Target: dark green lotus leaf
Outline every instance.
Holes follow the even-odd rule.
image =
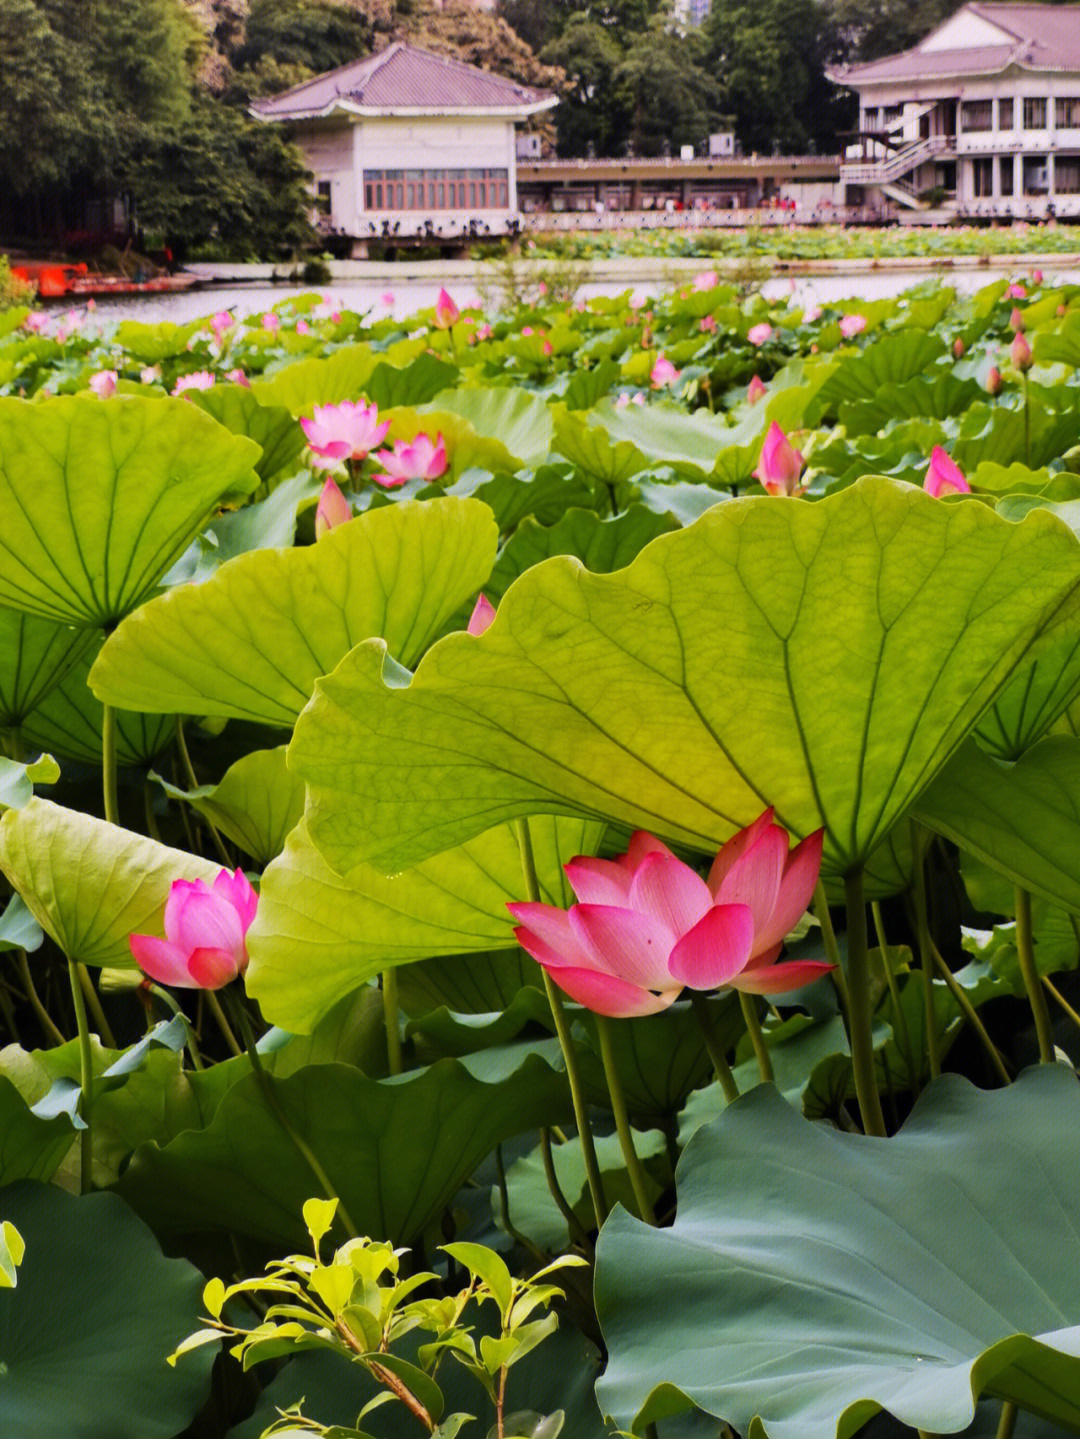
[[[394,407],[424,405],[431,401],[456,379],[459,373],[456,366],[425,351],[401,367],[382,361],[378,363],[364,387],[364,395],[381,410]]]
[[[75,1197],[54,1187],[24,1182],[4,1189],[4,1216],[15,1224],[27,1244],[18,1284],[0,1306],[0,1352],[4,1364],[0,1393],[0,1433],[27,1439],[170,1439],[190,1422],[209,1395],[209,1374],[215,1350],[207,1347],[172,1369],[164,1359],[197,1324],[204,1276],[184,1259],[165,1259],[151,1231],[112,1193]]]
[[[1026,430],[1023,410],[985,403],[971,406],[963,417],[949,451],[965,473],[971,473],[986,460],[1005,466],[1018,462],[1035,469],[1057,459],[1080,440],[1080,418],[1074,408],[1064,413],[1033,404]]]
[[[951,370],[936,370],[918,375],[901,384],[893,382],[883,385],[872,398],[845,402],[839,406],[839,420],[849,436],[875,434],[895,419],[925,417],[941,420],[961,412],[985,394],[984,390],[973,380],[958,380]]]
[[[540,466],[536,471],[521,470],[514,474],[501,473],[490,477],[482,472],[467,473],[446,490],[447,494],[462,497],[474,497],[486,503],[494,514],[501,534],[509,533],[525,518],[531,516],[541,525],[554,525],[569,508],[578,507],[594,509],[602,504],[598,492],[602,487],[590,481],[570,464],[561,461]]]
[[[0,730],[17,729],[56,685],[60,683],[94,642],[94,631],[62,625],[14,610],[0,609]]]
[[[694,1135],[678,1167],[678,1217],[672,1229],[653,1230],[617,1210],[606,1224],[598,1245],[596,1298],[611,1360],[597,1390],[602,1409],[639,1434],[649,1419],[695,1404],[746,1434],[782,1439],[847,1439],[881,1408],[911,1427],[946,1434],[969,1425],[979,1393],[1006,1398],[1066,1428],[1080,1429],[1080,1243],[1068,1199],[1080,1183],[1080,1154],[1072,1138],[1080,1121],[1080,1086],[1065,1066],[1043,1066],[1004,1089],[986,1093],[949,1074],[926,1090],[900,1133],[886,1142],[807,1123],[768,1085],[755,1089]]]
[[[497,532],[489,509],[475,500],[442,499],[426,503],[408,502],[371,511],[327,533],[317,544],[297,549],[252,551],[225,564],[203,585],[177,587],[143,606],[111,635],[94,666],[90,683],[98,697],[119,707],[155,712],[226,716],[289,727],[309,699],[317,677],[328,672],[360,640],[381,635],[397,659],[411,665],[459,608],[482,587],[494,560]]]
[[[925,371],[945,353],[945,343],[937,334],[905,331],[882,337],[843,359],[818,391],[815,404],[808,410],[807,421],[813,424],[840,404],[873,400],[885,385],[901,385]]]
[[[276,483],[296,474],[303,466],[307,442],[302,428],[287,408],[279,405],[261,404],[249,387],[233,384],[216,384],[210,389],[189,391],[191,401],[209,414],[232,433],[249,437],[258,444],[262,452],[254,466],[262,484],[273,489]]]
[[[10,1078],[3,1072],[6,1051],[0,1051],[0,1187],[24,1178],[46,1182],[52,1178],[71,1146],[75,1137],[75,1129],[68,1114],[60,1113],[46,1115],[35,1113]]]
[[[308,831],[334,869],[344,872],[364,861],[393,872],[518,814],[557,812],[604,817],[708,852],[771,804],[780,822],[799,837],[826,826],[824,873],[833,877],[868,859],[1016,670],[1029,666],[1072,620],[1080,597],[1080,547],[1064,526],[1038,513],[1013,526],[975,502],[948,506],[907,485],[869,478],[817,504],[757,499],[731,501],[707,513],[692,528],[656,539],[626,570],[593,576],[569,559],[554,558],[524,573],[506,594],[495,622],[482,636],[450,635],[432,648],[411,679],[385,664],[384,646],[359,645],[320,686],[297,726],[288,761],[309,785]]]
[[[1074,913],[1080,913],[1080,874],[1075,860],[1080,842],[1080,739],[1055,734],[1039,742],[1011,765],[994,759],[973,742],[967,743],[917,801],[914,813],[923,822],[1013,881]]]
[[[595,573],[607,573],[626,566],[653,539],[676,528],[676,522],[668,514],[658,514],[640,505],[633,505],[618,517],[603,519],[592,510],[570,509],[555,524],[546,528],[531,518],[524,520],[502,550],[483,592],[496,604],[510,583],[528,568],[553,555],[565,555],[579,558],[587,569]]]
[[[163,588],[188,583],[202,583],[230,559],[256,549],[291,547],[295,538],[298,509],[306,503],[314,504],[325,481],[307,469],[289,479],[280,480],[267,498],[234,511],[225,512],[209,523],[184,554],[162,579]]]
[[[1013,761],[1050,731],[1051,727],[1080,693],[1080,637],[1066,634],[1030,668],[1013,679],[996,702],[983,716],[974,732],[982,747],[996,758]]]
[[[505,1010],[525,986],[543,989],[542,972],[537,964],[518,947],[511,949],[482,951],[449,956],[435,956],[401,967],[399,971],[399,989],[403,1010],[412,1017],[423,1017],[444,1007],[460,1015],[483,1015]]]
[[[651,461],[633,442],[624,439],[614,442],[602,426],[589,423],[588,415],[554,409],[554,448],[588,478],[605,485],[611,486],[649,467]]]
[[[407,1243],[420,1234],[494,1145],[530,1128],[567,1119],[571,1109],[565,1077],[538,1055],[516,1048],[483,1054],[483,1079],[471,1070],[475,1061],[441,1060],[429,1068],[378,1081],[342,1064],[309,1065],[274,1085],[282,1107],[315,1152],[361,1233]],[[206,1129],[185,1132],[161,1148],[153,1144],[140,1146],[120,1182],[119,1191],[162,1235],[227,1229],[274,1244],[298,1247],[304,1242],[300,1207],[319,1187],[272,1112],[252,1075],[227,1090]]]
[[[184,400],[128,398],[91,403],[77,396],[36,402],[0,398],[0,512],[5,516],[0,538],[0,604],[65,623],[109,628],[146,598],[224,498],[249,494],[258,482],[253,466],[259,454],[253,442],[237,437]]]

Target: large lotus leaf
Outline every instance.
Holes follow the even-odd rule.
[[[69,957],[90,965],[135,968],[127,940],[132,932],[161,934],[165,902],[173,879],[213,881],[221,867],[185,852],[172,849],[130,831],[36,797],[19,810],[7,810],[0,819],[0,868],[44,929]]]
[[[675,523],[669,515],[657,513],[640,505],[634,505],[615,518],[603,519],[592,510],[569,509],[556,524],[544,527],[531,518],[524,520],[502,550],[484,590],[492,601],[497,601],[514,578],[542,560],[555,555],[567,555],[579,558],[589,571],[607,573],[628,565],[652,539],[675,528]]]
[[[920,820],[1020,885],[1075,913],[1080,913],[1080,875],[1075,858],[1080,850],[1080,739],[1065,735],[1054,735],[1040,741],[1011,765],[990,757],[974,741],[965,745],[918,800],[914,812]]]
[[[0,1073],[0,1187],[22,1179],[50,1180],[63,1160],[74,1139],[75,1129],[68,1114],[41,1115],[34,1113],[12,1081]]]
[[[822,386],[807,415],[811,424],[841,403],[873,399],[885,385],[900,385],[926,370],[946,351],[944,341],[936,334],[910,330],[884,336],[843,359]]]
[[[406,502],[373,510],[329,532],[314,545],[295,549],[253,551],[226,564],[204,585],[178,587],[144,606],[110,636],[91,673],[93,692],[107,702],[130,709],[244,718],[289,727],[311,696],[315,681],[362,639],[381,635],[396,658],[406,665],[414,663],[451,617],[485,583],[494,560],[497,532],[490,510],[476,500],[442,499],[425,503]]]
[[[185,553],[161,580],[163,588],[186,583],[202,583],[230,559],[255,549],[290,547],[295,537],[297,512],[302,503],[316,501],[325,480],[310,471],[305,470],[289,479],[281,479],[267,498],[234,511],[225,512],[208,524]]]
[[[590,422],[590,416],[554,409],[555,445],[556,450],[588,477],[610,486],[624,480],[649,467],[650,460],[633,442],[623,439],[614,441],[603,427]]]
[[[258,482],[253,466],[259,455],[254,442],[237,437],[184,400],[127,398],[90,404],[77,396],[38,402],[0,399],[0,512],[5,517],[0,536],[0,603],[65,623],[109,628],[143,601],[226,496],[250,493]]]
[[[247,436],[258,444],[262,452],[255,464],[260,481],[269,486],[296,473],[303,466],[307,440],[302,428],[287,408],[279,405],[261,404],[247,385],[215,385],[207,390],[189,392],[191,402],[208,413],[232,433]]]
[[[25,722],[21,731],[24,741],[61,757],[100,766],[102,750],[103,706],[90,689],[88,682],[91,667],[104,642],[101,632],[88,631],[92,643],[63,681],[46,696]],[[174,734],[173,715],[148,714],[130,710],[117,710],[116,715],[116,751],[118,764],[123,767],[143,767],[149,765],[172,741]]]
[[[198,320],[179,325],[169,322],[150,324],[133,320],[124,320],[117,328],[115,339],[117,344],[134,359],[145,365],[157,364],[164,360],[187,355],[188,343],[201,326]]]
[[[401,367],[382,361],[376,366],[364,388],[365,396],[381,410],[399,406],[414,406],[428,403],[459,376],[458,367],[425,351]]]
[[[502,439],[478,433],[469,422],[460,415],[447,410],[420,410],[410,406],[386,411],[383,417],[391,422],[385,443],[388,447],[400,440],[413,441],[420,433],[434,438],[440,433],[444,438],[448,459],[447,484],[451,483],[472,468],[492,473],[513,472],[520,468],[522,461],[509,450]]]
[[[849,436],[875,434],[894,419],[926,417],[940,420],[961,412],[985,394],[974,380],[958,380],[951,370],[936,370],[926,374],[920,374],[902,384],[890,383],[883,385],[873,398],[844,402],[839,407],[839,419]]]
[[[203,1276],[187,1260],[164,1257],[153,1234],[115,1195],[106,1193],[77,1198],[54,1187],[24,1182],[4,1190],[4,1215],[15,1223],[27,1246],[16,1289],[0,1304],[0,1351],[4,1363],[0,1395],[0,1433],[23,1439],[168,1439],[185,1428],[209,1395],[209,1374],[215,1350],[207,1347],[171,1369],[164,1359],[198,1324]]]
[[[498,438],[522,464],[535,467],[546,458],[552,446],[553,428],[551,412],[543,400],[528,391],[503,386],[489,389],[469,388],[443,390],[434,399],[430,408],[456,414],[469,422],[478,435]]]
[[[1045,734],[1080,692],[1080,636],[1065,635],[1027,671],[1017,675],[979,722],[975,734],[985,749],[997,758],[1014,760]]]
[[[422,1232],[495,1145],[530,1128],[565,1121],[571,1109],[565,1076],[522,1046],[463,1061],[448,1059],[392,1079],[374,1080],[342,1064],[311,1065],[274,1084],[281,1106],[314,1151],[360,1232],[405,1244]],[[301,1204],[314,1193],[315,1179],[268,1106],[253,1075],[229,1088],[206,1129],[182,1133],[162,1148],[150,1143],[137,1149],[118,1190],[161,1234],[226,1230],[275,1244],[296,1246],[302,1242]]]
[[[366,343],[344,347],[327,358],[310,358],[292,362],[271,378],[255,381],[251,387],[252,395],[262,405],[286,408],[293,416],[310,415],[314,406],[338,403],[343,400],[354,401],[363,397],[364,387],[380,358]]]
[[[95,640],[92,631],[62,625],[14,610],[0,608],[0,730],[18,728],[50,691],[61,682]]]
[[[1080,1153],[1072,1139],[1080,1119],[1080,1089],[1067,1066],[1027,1071],[1008,1089],[983,1093],[951,1074],[929,1087],[899,1134],[886,1142],[807,1123],[768,1085],[754,1090],[691,1139],[678,1169],[678,1217],[672,1229],[654,1231],[617,1210],[606,1225],[598,1244],[596,1298],[611,1358],[597,1392],[603,1409],[639,1431],[649,1416],[695,1404],[757,1439],[848,1439],[880,1408],[918,1429],[945,1434],[969,1425],[980,1392],[1008,1399],[1070,1429],[1080,1429],[1080,1244],[1069,1198],[1080,1183]]]
[[[504,472],[490,477],[478,471],[465,475],[446,490],[447,494],[474,497],[486,503],[494,513],[501,533],[509,533],[525,517],[532,516],[541,524],[552,525],[571,507],[596,508],[599,502],[596,486],[566,462],[542,465],[536,472],[522,470],[512,475]]]
[[[404,966],[399,972],[399,990],[402,1008],[411,1016],[423,1017],[443,1007],[459,1015],[482,1016],[507,1010],[524,986],[543,987],[541,968],[520,948],[472,952],[460,955],[436,956]]]
[[[1076,613],[1080,550],[1069,531],[1037,513],[1012,526],[978,504],[945,505],[908,486],[870,478],[817,504],[767,498],[731,501],[707,513],[692,528],[656,539],[626,570],[593,576],[572,561],[555,558],[525,573],[507,593],[492,626],[481,636],[451,635],[432,648],[409,684],[384,682],[384,647],[361,645],[323,682],[298,725],[288,759],[309,784],[308,830],[335,870],[365,861],[391,872],[521,813],[574,812],[650,829],[705,853],[772,804],[781,823],[800,837],[825,824],[825,874],[840,875],[871,854],[1018,667],[1030,664]]]
[[[170,797],[190,804],[259,864],[267,864],[282,852],[289,833],[301,819],[304,806],[304,784],[286,767],[284,746],[275,749],[256,751],[243,757],[231,766],[217,785],[205,785],[187,792],[162,780],[162,787]]]
[[[698,410],[691,414],[672,405],[663,404],[650,406],[628,406],[620,410],[608,406],[593,415],[593,422],[601,426],[615,442],[628,441],[650,457],[651,463],[661,462],[704,475],[713,474],[724,451],[744,448],[760,437],[767,425],[767,412],[752,410],[739,426],[731,427],[723,416],[714,416],[707,410]]]
[[[292,1032],[307,1032],[337,1000],[387,967],[434,956],[514,947],[513,922],[506,903],[526,899],[518,841],[512,825],[503,825],[389,879],[371,866],[357,867],[346,881],[330,869],[301,824],[290,836],[283,853],[263,874],[258,915],[247,937],[251,962],[246,983],[269,1019]],[[533,825],[534,848],[545,901],[561,905],[566,899],[561,865],[578,854],[594,851],[600,837],[599,827],[580,820],[543,818]]]
[[[1033,403],[1026,429],[1023,410],[985,403],[972,406],[963,417],[951,447],[952,456],[966,473],[971,473],[987,460],[1006,467],[1017,462],[1036,469],[1058,459],[1080,439],[1080,417],[1074,409],[1062,413]]]

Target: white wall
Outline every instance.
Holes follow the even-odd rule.
[[[315,176],[314,184],[321,180],[329,180],[331,184],[332,224],[337,228],[348,228],[348,222],[356,218],[358,191],[355,181],[354,148],[354,127],[346,121],[330,127],[306,127],[295,135],[295,139],[304,156],[305,163]]]
[[[962,9],[916,47],[922,53],[931,53],[939,51],[963,49],[1014,43],[1014,38],[989,21]]]

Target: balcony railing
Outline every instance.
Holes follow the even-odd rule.
[[[887,157],[876,161],[841,165],[841,178],[845,183],[860,184],[875,184],[894,183],[928,159],[954,147],[955,139],[949,136],[931,136],[914,141]]]

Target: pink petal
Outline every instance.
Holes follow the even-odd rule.
[[[552,972],[551,978],[571,998],[595,1013],[615,1017],[629,1017],[657,1013],[673,1003],[678,993],[677,987],[662,995],[653,995],[648,991],[611,975],[602,974],[590,969],[561,968]]]
[[[746,969],[730,983],[733,988],[757,994],[782,993],[797,989],[814,981],[830,971],[835,966],[823,961],[790,961],[768,967]]]
[[[682,937],[671,952],[669,968],[672,977],[693,988],[703,990],[730,984],[742,971],[750,956],[754,932],[753,914],[747,905],[715,905],[691,931]]]
[[[589,967],[593,962],[571,928],[568,912],[558,907],[534,902],[508,903],[507,908],[519,924],[514,936],[523,949],[545,966],[558,967],[567,965]]]
[[[812,901],[820,870],[824,836],[824,829],[819,829],[802,841],[788,856],[775,905],[767,924],[759,928],[755,943],[755,951],[779,943],[794,928]]]
[[[172,941],[178,941],[180,917],[190,898],[194,895],[210,896],[212,892],[204,880],[187,881],[181,879],[172,882],[164,911],[164,932]]]
[[[192,980],[197,987],[209,990],[218,989],[229,983],[246,968],[246,954],[242,963],[238,965],[233,954],[219,949],[211,948],[199,948],[193,950],[189,958],[188,965]]]
[[[641,912],[612,906],[583,904],[574,906],[569,911],[570,924],[589,957],[586,966],[615,974],[633,984],[644,988],[661,990],[672,985],[667,961],[674,937],[664,924]]]
[[[576,896],[579,901],[590,904],[627,906],[633,876],[631,871],[619,862],[584,856],[578,856],[565,865],[564,869]]]
[[[129,938],[130,949],[138,965],[148,977],[162,984],[175,987],[197,987],[188,970],[186,951],[166,940],[147,935],[133,934]]]
[[[758,838],[731,866],[722,881],[716,895],[717,902],[731,904],[735,903],[748,905],[753,912],[756,929],[761,930],[769,923],[778,895],[788,853],[788,836],[778,825],[770,825]]]
[[[750,825],[736,833],[720,850],[710,870],[707,881],[710,890],[715,897],[718,893],[721,881],[735,862],[749,847],[755,843],[765,829],[774,822],[774,809],[770,806]]]
[[[620,857],[618,862],[632,871],[636,871],[638,867],[649,854],[659,853],[674,857],[671,850],[653,835],[645,831],[636,831],[631,837],[626,854]]]
[[[645,858],[634,874],[630,892],[630,908],[641,911],[659,921],[671,934],[672,942],[693,928],[712,906],[713,900],[707,885],[690,867],[679,860],[654,851]]]
[[[467,632],[473,636],[483,634],[496,617],[496,611],[494,607],[485,595],[481,593],[476,602],[467,626]]]
[[[232,874],[223,869],[215,879],[213,887],[215,893],[227,898],[239,916],[245,935],[254,919],[258,902],[258,895],[248,880],[242,869],[237,868]]]
[[[175,943],[189,951],[199,948],[221,949],[239,955],[244,946],[244,932],[239,915],[229,900],[216,893],[209,892],[205,894],[189,894],[178,907],[176,933],[168,935]]]

